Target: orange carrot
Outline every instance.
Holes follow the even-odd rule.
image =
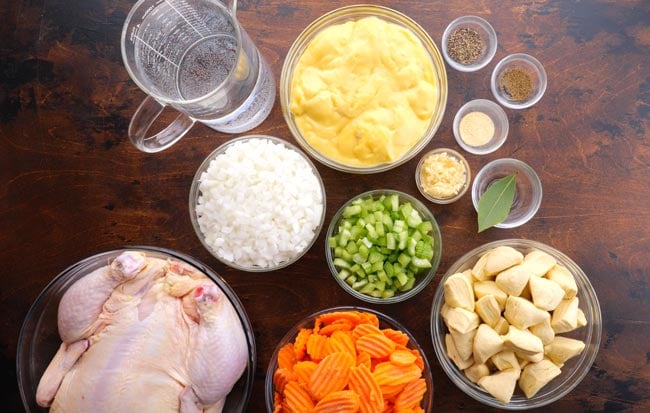
[[[381,330],[376,326],[372,324],[368,323],[363,323],[365,324],[360,324],[355,327],[352,333],[355,340],[365,335],[369,334],[378,333],[382,333],[382,330]]]
[[[408,335],[401,331],[396,330],[388,328],[384,328],[386,329],[382,329],[383,334],[392,340],[397,344],[400,345],[405,346],[409,343],[409,339]]]
[[[307,390],[295,381],[291,381],[286,384],[284,393],[287,405],[292,411],[301,413],[311,411],[314,407],[314,403]]]
[[[372,413],[381,411],[384,406],[384,400],[382,396],[381,391],[372,374],[368,368],[364,365],[359,365],[350,369],[349,388],[358,394],[361,400],[360,409],[361,413]]]
[[[385,386],[389,386],[404,385],[411,381],[421,377],[422,370],[414,364],[407,366],[399,366],[389,362],[382,362],[376,366],[373,372],[373,377],[380,387]]]
[[[356,345],[358,351],[367,352],[372,358],[387,358],[395,349],[395,343],[381,333],[371,333],[358,338]]]
[[[347,352],[336,352],[330,354],[321,361],[312,375],[308,384],[308,389],[315,399],[319,400],[326,396],[330,392],[344,389],[348,382],[349,372],[355,361]]]
[[[357,356],[357,363],[356,361],[357,366],[363,365],[367,367],[369,371],[373,368],[371,356],[368,353],[364,352],[359,352]]]
[[[288,382],[296,379],[295,374],[291,370],[284,368],[278,368],[274,373],[273,378],[273,382],[276,390],[282,392]]]
[[[296,356],[293,344],[289,343],[281,348],[278,352],[277,360],[278,364],[278,367],[282,369],[282,368],[291,370],[296,362]]]
[[[339,351],[344,351],[349,353],[353,358],[357,358],[357,353],[354,342],[352,334],[348,331],[334,331],[327,341],[327,352],[331,353]]]
[[[301,360],[305,357],[306,351],[306,344],[309,337],[312,333],[312,329],[301,329],[298,333],[294,341],[294,346],[293,344],[295,355],[296,360]]]
[[[390,354],[389,359],[393,364],[401,366],[406,366],[416,363],[417,357],[413,353],[408,350],[395,350]]]
[[[359,395],[350,390],[343,390],[339,391],[335,391],[328,394],[315,405],[314,413],[355,413],[359,410],[360,402]]]
[[[395,400],[395,410],[398,411],[406,409],[412,409],[419,405],[427,389],[426,383],[423,378],[419,378],[407,383],[401,392],[397,396]]]
[[[302,361],[295,364],[293,368],[294,375],[296,380],[303,385],[307,385],[311,377],[311,376],[318,366],[317,362],[311,361]]]
[[[319,334],[313,334],[309,336],[307,341],[306,346],[307,353],[311,360],[316,361],[322,360],[327,354],[327,347],[328,338]]]

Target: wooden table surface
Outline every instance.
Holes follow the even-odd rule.
[[[198,124],[175,147],[155,155],[140,153],[128,140],[127,129],[131,116],[144,95],[129,78],[120,57],[120,31],[132,1],[118,0],[9,0],[0,10],[0,300],[0,353],[3,411],[22,411],[16,380],[15,358],[20,329],[29,307],[49,281],[66,267],[94,253],[126,245],[149,245],[173,249],[193,256],[219,272],[239,295],[253,324],[257,348],[256,382],[249,406],[251,413],[264,411],[263,387],[267,365],[277,342],[295,322],[314,311],[338,305],[364,305],[384,312],[406,325],[422,345],[433,368],[435,391],[434,411],[488,410],[456,388],[440,368],[430,339],[429,314],[433,295],[445,270],[465,252],[487,242],[511,237],[537,240],[561,250],[582,267],[595,287],[604,317],[600,350],[590,373],[569,395],[545,409],[553,411],[650,411],[650,187],[650,3],[642,0],[612,1],[378,1],[409,15],[425,28],[439,46],[444,26],[459,15],[476,14],[489,20],[498,33],[499,44],[495,58],[485,69],[468,75],[447,67],[449,94],[444,120],[428,148],[447,147],[459,150],[452,133],[453,116],[460,106],[474,98],[493,99],[489,87],[490,72],[505,55],[521,51],[536,56],[545,66],[549,79],[546,94],[538,104],[527,110],[506,110],[511,125],[508,140],[497,152],[483,156],[465,154],[474,173],[493,158],[516,157],[534,167],[542,182],[544,195],[540,210],[530,222],[516,229],[490,229],[477,235],[476,217],[469,194],[447,207],[429,204],[442,230],[443,256],[435,278],[425,290],[402,305],[368,306],[346,294],[333,280],[324,257],[324,230],[311,250],[297,263],[274,273],[246,273],[223,266],[202,247],[190,224],[187,201],[191,180],[202,159],[216,147],[232,137]],[[288,49],[305,25],[328,11],[353,1],[265,1],[240,0],[238,17],[271,66],[277,81]],[[345,200],[363,191],[378,188],[395,188],[420,197],[413,180],[417,157],[402,166],[381,174],[357,175],[341,173],[317,163],[327,191],[327,223]],[[293,142],[277,101],[268,119],[252,132],[273,135]]]

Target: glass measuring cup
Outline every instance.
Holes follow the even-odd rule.
[[[139,0],[132,8],[127,17],[122,30],[121,47],[124,64],[131,78],[147,95],[134,114],[129,127],[129,138],[136,147],[145,152],[157,152],[169,147],[186,134],[197,120],[223,133],[241,133],[257,127],[270,113],[275,99],[275,83],[270,68],[236,18],[236,0],[225,1],[213,0]],[[156,134],[149,136],[149,129],[166,106],[170,106],[180,112],[177,118],[164,129]]]

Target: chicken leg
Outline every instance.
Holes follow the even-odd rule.
[[[199,324],[191,341],[191,349],[189,353],[188,372],[191,384],[186,387],[180,395],[182,413],[206,410],[220,412],[226,397],[247,366],[248,350],[247,340],[241,326],[241,322],[232,305],[224,293],[215,284],[203,284],[195,289],[194,296],[200,318]],[[214,410],[213,405],[221,406]]]

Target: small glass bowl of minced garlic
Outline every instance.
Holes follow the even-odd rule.
[[[425,153],[421,158],[417,166],[415,174],[415,178],[418,189],[425,198],[432,202],[439,204],[448,204],[457,200],[462,197],[470,186],[471,177],[471,173],[469,165],[465,158],[458,152],[447,148],[438,148]]]

